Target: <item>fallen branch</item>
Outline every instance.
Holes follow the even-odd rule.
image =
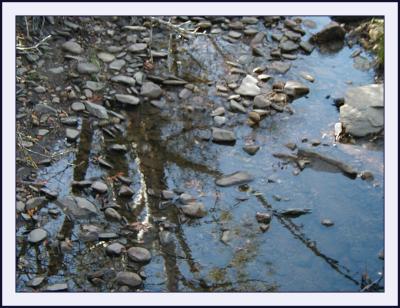
[[[30,50],[34,50],[34,49],[38,50],[38,47],[43,44],[53,36],[51,35],[49,35],[43,39],[33,46],[29,47],[27,47],[17,46],[16,49],[20,51]]]

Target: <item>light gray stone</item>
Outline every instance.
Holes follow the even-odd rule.
[[[97,192],[102,193],[103,193],[107,192],[108,188],[106,184],[102,182],[98,181],[94,181],[96,182],[92,183],[91,188]]]
[[[215,142],[234,142],[236,141],[236,137],[234,133],[234,132],[231,131],[218,128],[212,128],[212,140]]]
[[[106,108],[100,105],[86,101],[85,104],[86,108],[90,114],[91,114],[101,119],[108,119],[109,117]]]
[[[121,216],[114,208],[107,208],[104,212],[105,216],[110,219],[113,220],[120,221],[122,217]]]
[[[141,100],[137,97],[132,95],[122,94],[116,94],[115,96],[116,100],[122,103],[130,105],[138,105],[140,101]]]
[[[238,185],[244,184],[250,182],[254,179],[252,175],[251,175],[247,172],[243,171],[239,171],[222,177],[215,182],[219,186],[225,187],[229,186]]]
[[[162,90],[159,86],[152,82],[144,82],[141,89],[141,93],[140,94],[146,97],[153,99],[155,99],[161,96],[162,92]]]
[[[104,62],[109,63],[107,62],[112,62],[115,58],[116,57],[112,54],[104,52],[101,52],[97,54],[98,58],[102,60]]]
[[[103,84],[105,83],[90,81],[86,81],[85,88],[89,89],[94,92],[97,91],[99,91],[103,89],[105,85]]]
[[[147,249],[140,247],[130,247],[127,252],[128,256],[132,261],[137,262],[143,263],[148,262],[151,260],[151,253]]]
[[[81,54],[83,52],[83,48],[77,43],[73,41],[69,40],[71,41],[68,41],[63,44],[62,45],[62,49],[65,51],[72,52],[70,53],[77,54]]]
[[[32,230],[28,235],[28,241],[31,243],[37,243],[42,241],[47,238],[47,231],[43,230],[45,229],[37,228],[39,229]]]
[[[128,49],[130,52],[137,53],[145,51],[147,48],[147,44],[143,43],[137,43],[130,45],[128,48]]]
[[[74,141],[79,137],[80,131],[75,129],[69,128],[67,128],[66,131],[66,136],[68,140]]]
[[[254,77],[250,75],[247,75],[242,81],[242,82],[238,89],[235,90],[236,93],[245,96],[255,96],[259,95],[261,91],[259,87],[257,85],[258,80]]]
[[[97,73],[99,72],[99,68],[94,64],[92,63],[80,62],[79,64],[78,62],[77,68],[78,72],[82,74],[88,74]]]
[[[300,82],[292,80],[290,80],[286,82],[284,87],[284,91],[286,94],[295,98],[302,96],[309,93],[309,88]]]
[[[126,61],[122,59],[117,59],[119,60],[115,60],[109,64],[109,67],[110,69],[119,71],[124,65],[125,67]]]
[[[185,205],[181,208],[184,214],[190,217],[197,218],[201,218],[207,215],[207,211],[204,205],[201,203],[192,202]]]
[[[111,78],[111,81],[126,84],[130,86],[134,86],[136,83],[135,79],[131,77],[128,76],[118,75]]]

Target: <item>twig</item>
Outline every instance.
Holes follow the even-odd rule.
[[[191,36],[208,36],[208,34],[206,33],[196,32],[197,30],[191,31],[181,28],[181,26],[185,24],[185,23],[181,25],[176,25],[172,24],[169,20],[168,22],[158,18],[152,17],[150,17],[151,20],[156,22],[161,25],[163,25],[170,29],[175,31],[182,35],[183,37],[188,38]]]
[[[381,276],[377,279],[363,288],[363,289],[360,290],[360,292],[364,292],[369,291],[372,287],[377,286],[382,279],[383,277],[383,275]]]
[[[26,34],[28,38],[30,38],[29,29],[28,21],[26,16],[24,16],[25,23],[26,27]]]
[[[43,39],[33,46],[29,47],[25,47],[17,46],[16,49],[19,50],[23,51],[26,50],[31,50],[35,49],[38,50],[38,47],[44,43],[53,36],[51,35],[49,35]]]

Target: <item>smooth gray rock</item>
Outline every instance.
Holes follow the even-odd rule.
[[[290,80],[286,82],[284,87],[284,91],[286,94],[295,98],[305,95],[309,93],[309,88],[300,82],[292,80]]]
[[[102,182],[98,181],[94,181],[96,182],[92,183],[91,188],[97,192],[102,193],[103,193],[107,192],[108,188],[106,184]]]
[[[127,252],[128,256],[132,261],[142,263],[149,262],[151,259],[151,253],[147,249],[140,247],[130,247]]]
[[[71,40],[66,42],[61,46],[64,51],[66,51],[70,52],[74,54],[81,54],[83,52],[83,48],[77,43]]]
[[[112,243],[106,247],[106,251],[107,255],[112,256],[117,256],[121,255],[121,254],[125,249],[124,245],[123,245],[119,243]]]
[[[216,181],[216,185],[224,187],[244,184],[250,182],[254,179],[252,175],[251,175],[247,172],[243,171],[239,171],[228,175],[226,175],[217,180]]]
[[[306,41],[301,41],[299,44],[299,45],[302,49],[308,53],[312,53],[313,49],[314,51],[315,46],[310,43]]]
[[[46,88],[42,86],[38,86],[34,88],[34,91],[39,94],[45,93],[46,92]]]
[[[89,89],[94,92],[99,91],[103,89],[105,85],[104,83],[91,81],[86,81],[85,88]]]
[[[186,193],[182,193],[179,197],[179,201],[183,204],[188,204],[193,202],[197,200],[196,199],[195,197],[191,195]]]
[[[144,51],[147,49],[147,44],[143,43],[137,43],[133,44],[128,47],[128,51],[135,53],[143,52]]]
[[[247,145],[243,147],[243,150],[250,155],[255,155],[258,151],[260,148],[260,146],[256,145]]]
[[[254,98],[254,107],[257,108],[262,109],[270,107],[271,103],[271,102],[268,97],[264,94],[260,95],[259,95]]]
[[[61,206],[62,209],[66,214],[71,216],[71,218],[80,219],[85,219],[94,216],[98,215],[98,211],[95,205],[86,199],[81,197],[68,196],[63,199],[57,201],[57,204]]]
[[[99,71],[99,69],[95,64],[91,63],[80,62],[79,64],[78,62],[77,68],[78,72],[82,74],[87,74],[98,73]]]
[[[109,63],[107,62],[112,62],[115,58],[116,57],[112,54],[104,52],[101,52],[97,54],[98,58],[102,60],[104,62]]]
[[[71,104],[71,110],[75,111],[76,112],[84,111],[86,108],[85,109],[85,104],[84,104],[80,102],[75,102]]]
[[[66,131],[66,138],[69,140],[74,141],[79,137],[80,131],[75,129],[69,128],[67,128]]]
[[[141,89],[141,93],[140,94],[146,97],[153,99],[155,99],[161,96],[162,92],[162,90],[159,86],[152,82],[144,82]]]
[[[35,111],[37,115],[41,116],[41,115],[49,113],[54,114],[58,114],[57,109],[54,108],[48,105],[41,103],[34,105],[34,111]]]
[[[25,206],[25,210],[27,210],[27,211],[32,209],[39,208],[43,206],[47,203],[47,199],[44,197],[33,197],[26,202]]]
[[[57,67],[49,69],[48,71],[53,74],[60,74],[64,72],[64,68],[61,66],[59,67]]]
[[[142,284],[142,280],[140,276],[138,274],[131,272],[118,272],[116,276],[115,280],[118,285],[127,286],[134,288],[135,288],[141,285]]]
[[[130,86],[134,86],[136,83],[135,79],[131,77],[122,75],[118,75],[111,78],[111,81],[126,84]]]
[[[68,286],[67,283],[56,283],[58,284],[49,285],[46,289],[45,291],[52,292],[57,292],[64,291],[68,290]]]
[[[17,213],[21,213],[25,211],[25,203],[21,201],[17,201],[16,204],[16,209]]]
[[[91,114],[101,119],[108,119],[109,117],[106,108],[100,105],[86,101],[85,104],[86,108],[90,114]]]
[[[216,109],[212,111],[211,116],[221,116],[225,114],[225,108],[223,107],[220,107],[216,108]]]
[[[45,277],[39,277],[41,276],[37,277],[36,277],[30,280],[25,284],[30,287],[35,287],[33,288],[37,287],[44,281]]]
[[[207,211],[205,207],[202,203],[194,202],[193,203],[189,203],[185,205],[181,208],[184,214],[190,217],[197,218],[201,218],[207,215]]]
[[[234,142],[236,141],[236,137],[234,133],[234,132],[231,131],[218,128],[212,128],[212,140],[215,142]]]
[[[227,121],[226,117],[222,116],[216,116],[212,119],[214,119],[214,124],[218,127],[220,127],[224,125]]]
[[[325,226],[329,227],[334,225],[334,222],[332,220],[328,219],[323,219],[322,221],[321,219],[321,224]]]
[[[130,197],[134,195],[134,194],[133,190],[129,187],[125,185],[122,185],[118,193],[119,196],[124,197]]]
[[[28,235],[28,238],[27,238],[30,243],[37,243],[42,241],[47,238],[47,231],[41,228],[37,228],[39,229],[32,230]]]
[[[126,145],[122,144],[114,144],[110,146],[109,149],[113,151],[120,152],[127,152],[127,148]]]
[[[109,64],[109,67],[110,69],[119,71],[124,65],[125,67],[126,61],[122,59],[117,59],[119,60],[115,60]]]
[[[135,96],[131,95],[123,94],[116,94],[115,96],[116,100],[122,103],[130,105],[138,105],[140,101],[140,99]]]
[[[170,200],[174,198],[175,197],[175,193],[173,191],[167,190],[163,190],[161,193],[161,195],[162,199],[166,200]]]
[[[241,104],[233,100],[231,100],[230,103],[230,109],[235,112],[246,113],[246,108]]]
[[[245,96],[256,96],[260,94],[261,90],[257,85],[258,80],[254,77],[250,75],[248,75],[242,80],[241,84],[238,89],[235,90],[236,93]]]
[[[383,84],[373,84],[360,87],[352,88],[348,90],[345,96],[345,104],[340,107],[340,120],[345,131],[355,137],[362,137],[371,134],[380,132],[384,127],[384,105]]]
[[[113,220],[120,221],[122,218],[120,214],[113,208],[107,208],[104,212],[105,216],[110,219]]]
[[[288,52],[293,51],[297,49],[298,49],[299,45],[290,40],[286,40],[288,41],[281,42],[279,45],[279,48],[283,51]]]
[[[271,70],[276,72],[280,74],[285,74],[291,67],[291,63],[287,62],[278,61],[274,61],[270,66],[270,68]]]

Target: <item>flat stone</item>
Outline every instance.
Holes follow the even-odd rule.
[[[241,85],[234,91],[238,94],[245,96],[256,96],[260,94],[261,90],[257,85],[258,80],[252,76],[250,75],[246,75],[246,76],[242,81]]]
[[[260,148],[260,146],[256,145],[247,145],[243,147],[243,150],[250,155],[255,155],[258,151]]]
[[[229,31],[228,34],[228,36],[233,38],[235,39],[239,39],[242,35],[242,33],[235,31]]]
[[[39,129],[37,132],[37,136],[43,137],[44,136],[48,134],[49,132],[49,130],[45,129]]]
[[[217,180],[216,181],[216,185],[224,187],[236,185],[239,185],[251,182],[254,179],[252,175],[251,175],[247,172],[243,171],[239,171],[228,175],[226,175]]]
[[[144,82],[141,89],[141,93],[140,94],[146,97],[153,99],[155,99],[161,96],[162,92],[162,89],[156,84],[152,82]]]
[[[124,65],[125,67],[126,61],[122,59],[117,59],[119,60],[115,60],[109,64],[109,67],[110,69],[119,71]]]
[[[142,280],[140,276],[138,274],[131,272],[118,272],[116,276],[115,280],[118,285],[127,286],[133,288],[135,288],[141,285],[142,284]]]
[[[116,94],[115,96],[116,100],[122,103],[130,105],[137,105],[140,103],[140,99],[137,97],[132,95],[122,94]]]
[[[49,285],[46,289],[46,291],[51,292],[59,292],[68,290],[68,286],[67,283],[56,283],[58,284]]]
[[[41,115],[50,113],[53,114],[57,114],[57,109],[54,108],[48,105],[41,103],[34,105],[34,111],[35,111],[37,115],[41,116]]]
[[[97,54],[97,57],[103,61],[104,62],[109,63],[107,62],[112,62],[115,58],[115,56],[113,54],[104,52],[101,52]]]
[[[48,199],[57,199],[58,197],[58,193],[55,191],[49,189],[49,188],[44,187],[40,189],[40,192],[45,194]]]
[[[98,211],[95,205],[86,199],[81,197],[76,197],[68,196],[63,199],[59,200],[59,204],[62,208],[64,212],[70,215],[74,218],[78,219],[81,218],[83,219],[98,215]]]
[[[69,116],[71,117],[65,117],[60,119],[60,122],[65,125],[76,126],[78,123],[78,118],[74,116]]]
[[[190,90],[185,88],[183,89],[182,89],[178,96],[179,96],[180,99],[187,99],[194,93]]]
[[[44,281],[45,277],[42,277],[38,276],[40,277],[36,277],[28,281],[26,285],[30,287],[34,287],[34,288],[39,286]]]
[[[131,77],[122,75],[118,75],[111,78],[111,81],[126,84],[130,86],[134,86],[136,83],[135,79]]]
[[[109,219],[119,221],[122,219],[121,215],[113,208],[110,207],[108,208],[104,211],[105,216]]]
[[[360,87],[351,88],[346,92],[344,105],[340,107],[340,120],[345,131],[355,137],[362,137],[371,134],[380,132],[384,127],[384,105],[383,84],[372,84]]]
[[[85,108],[85,104],[84,104],[80,102],[75,102],[71,104],[71,110],[75,111],[76,112],[83,111],[87,108]]]
[[[114,144],[110,146],[109,149],[113,151],[122,152],[127,152],[127,148],[126,145],[122,144]]]
[[[290,40],[286,40],[288,41],[281,42],[279,45],[279,48],[283,51],[288,52],[293,51],[297,49],[298,49],[299,45]]]
[[[106,247],[106,251],[107,255],[112,256],[117,256],[121,255],[121,254],[125,249],[124,245],[123,245],[119,243],[112,243]]]
[[[124,48],[123,46],[109,46],[105,49],[110,53],[117,53],[121,52]]]
[[[144,51],[147,49],[147,44],[143,43],[137,43],[133,44],[128,47],[128,51],[135,53],[143,52]]]
[[[89,89],[94,92],[99,91],[103,89],[105,85],[104,83],[91,81],[86,81],[85,88]]]
[[[297,42],[298,41],[301,39],[301,34],[288,30],[284,32],[284,34],[289,40]]]
[[[306,80],[310,82],[314,82],[315,80],[315,78],[313,76],[306,72],[303,71],[299,73],[300,76]]]
[[[179,197],[179,201],[183,204],[187,204],[192,203],[197,200],[196,199],[195,197],[191,195],[186,193],[182,193]]]
[[[66,131],[66,136],[68,140],[74,141],[79,137],[80,133],[80,131],[75,129],[69,128],[67,128]]]
[[[128,257],[132,260],[132,261],[141,263],[145,263],[150,261],[151,259],[151,253],[147,249],[140,247],[132,247],[127,250]]]
[[[223,116],[216,116],[213,118],[215,126],[220,127],[224,125],[227,121],[227,118]]]
[[[205,207],[202,203],[198,203],[192,202],[194,203],[189,203],[185,205],[181,208],[184,214],[190,217],[195,218],[201,218],[205,216],[206,216],[207,212]]]
[[[102,182],[98,181],[96,181],[92,183],[91,188],[95,191],[100,193],[104,193],[107,192],[108,188],[106,184]]]
[[[268,96],[264,94],[260,95],[259,95],[254,98],[254,107],[257,108],[262,109],[270,107],[271,103],[271,102]]]
[[[314,51],[315,46],[314,46],[310,43],[306,41],[301,41],[299,44],[299,45],[302,49],[308,53],[312,53],[313,49]]]
[[[246,113],[246,108],[241,104],[235,101],[236,100],[231,100],[230,103],[230,109],[235,112]]]
[[[43,206],[47,203],[47,199],[44,197],[35,197],[31,198],[26,202],[25,209],[25,210],[29,211],[28,210],[39,208]]]
[[[253,122],[257,123],[260,122],[261,118],[259,114],[257,112],[251,111],[253,112],[249,112],[248,117],[249,115],[249,120],[250,118]]]
[[[99,71],[99,69],[95,64],[91,63],[79,62],[77,68],[78,72],[82,74],[89,74],[98,73]]]
[[[286,82],[284,87],[284,91],[286,94],[295,98],[305,95],[309,93],[309,88],[303,84],[297,81],[290,80]]]
[[[225,108],[223,107],[220,107],[216,108],[216,109],[212,111],[211,116],[219,116],[224,115],[225,111]]]
[[[102,232],[98,234],[98,239],[101,240],[109,240],[119,238],[119,235],[113,232]]]
[[[16,209],[17,213],[21,213],[25,211],[25,203],[21,201],[17,201],[16,204]]]
[[[334,222],[332,220],[328,219],[323,219],[322,221],[321,219],[321,224],[325,226],[329,227],[334,225]]]
[[[162,199],[166,200],[170,200],[174,198],[175,197],[175,193],[173,191],[167,190],[163,190],[161,193],[161,195]]]
[[[86,108],[90,114],[91,114],[101,119],[108,119],[109,117],[106,108],[100,105],[86,101],[85,104]]]
[[[48,71],[53,74],[60,74],[64,72],[64,68],[61,66],[59,67],[57,67],[49,69]]]
[[[258,18],[256,17],[244,16],[243,18],[242,16],[241,22],[245,24],[249,24],[253,25],[258,23]]]
[[[83,52],[83,48],[77,43],[71,40],[66,42],[61,46],[64,51],[66,51],[70,52],[74,54],[81,54]]]
[[[276,72],[280,74],[285,74],[291,67],[291,63],[287,62],[278,61],[274,61],[270,66],[270,68],[271,70]]]
[[[122,185],[118,193],[119,196],[124,197],[130,197],[135,194],[134,193],[133,190],[129,187],[125,185]]]
[[[218,128],[212,128],[212,140],[215,142],[234,142],[236,141],[236,137],[234,133],[234,132],[231,131]]]
[[[47,231],[43,230],[45,229],[38,228],[38,229],[33,230],[28,234],[28,238],[27,238],[30,243],[37,243],[42,241],[47,238]]]
[[[34,91],[39,94],[45,93],[46,92],[46,88],[42,86],[38,86],[34,88]]]

